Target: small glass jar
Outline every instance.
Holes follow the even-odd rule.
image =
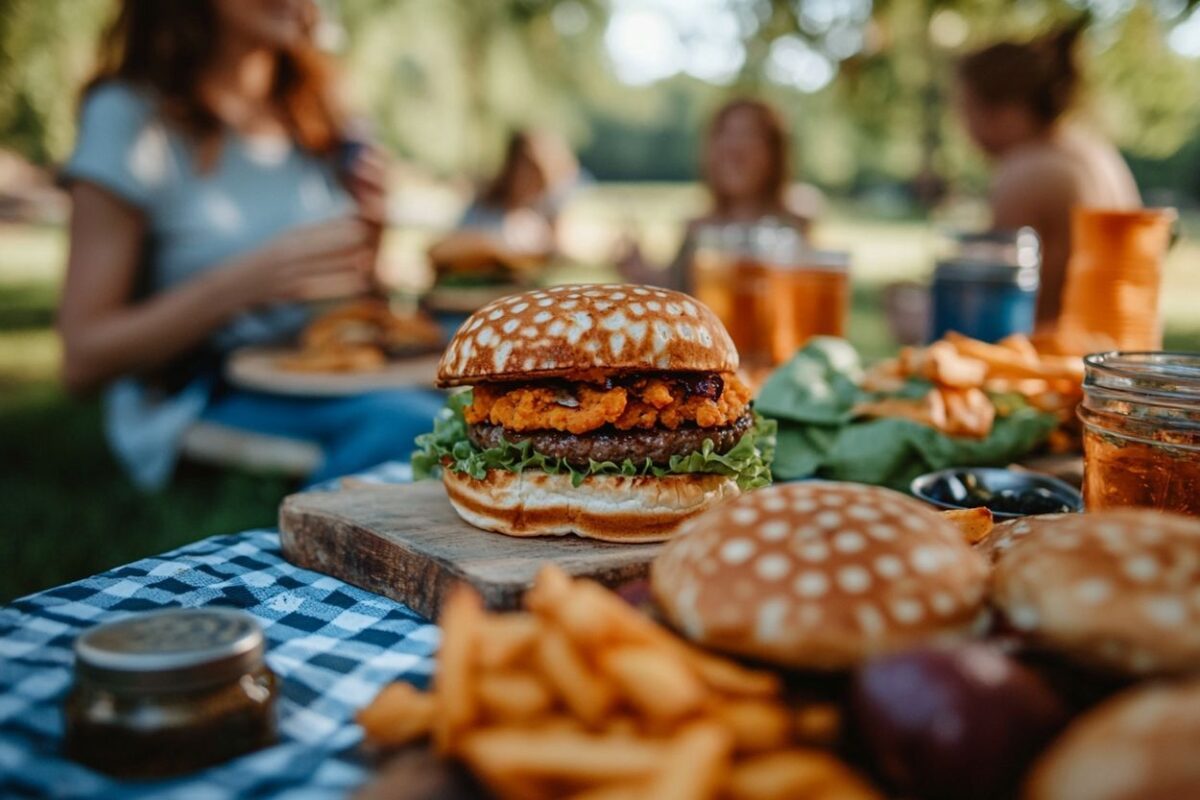
[[[209,608],[205,609],[176,609],[140,614],[92,628],[76,640],[75,684],[65,704],[65,749],[69,757],[105,773],[122,778],[156,778],[186,773],[219,763],[274,742],[277,680],[263,661],[264,641],[261,628],[250,615],[231,609]]]
[[[1078,413],[1083,425],[1085,505],[1089,511],[1120,507],[1144,507],[1200,516],[1200,354],[1149,352],[1114,352],[1089,355],[1085,360],[1084,398]]]

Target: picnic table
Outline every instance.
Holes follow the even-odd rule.
[[[186,798],[200,800],[252,796],[296,799],[342,797],[369,780],[373,767],[358,747],[362,734],[352,717],[386,683],[402,679],[423,687],[428,683],[439,638],[438,628],[401,604],[283,561],[277,531],[255,530],[212,538],[19,599],[0,610],[0,797]],[[88,627],[132,613],[170,607],[235,606],[253,615],[263,627],[267,643],[266,662],[282,681],[278,708],[279,738],[275,745],[198,773],[166,781],[121,783],[66,759],[60,752],[63,728],[61,705],[72,684],[73,640]],[[408,464],[388,464],[356,478],[370,482],[400,482],[412,479]]]

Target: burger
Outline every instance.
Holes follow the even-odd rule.
[[[1123,678],[1161,678],[1198,673],[1200,665],[1200,519],[1136,507],[1065,515],[1055,519],[1031,518],[1029,530],[999,555],[992,572],[991,600],[1007,625],[1034,649],[1057,655],[1092,672]]]
[[[1039,761],[1026,784],[1022,797],[1031,800],[1169,800],[1200,797],[1200,761],[1197,757],[1197,743],[1200,739],[1200,681],[1194,677],[1174,683],[1149,682],[1120,693],[1077,718]]]
[[[434,283],[423,299],[423,303],[430,311],[448,313],[469,313],[489,302],[530,287],[553,253],[553,235],[543,220],[534,213],[518,211],[511,212],[501,231],[459,230],[432,245],[427,253],[434,270]]]
[[[681,633],[704,647],[796,669],[831,672],[855,667],[873,656],[974,634],[986,621],[985,602],[987,571],[985,559],[971,549],[951,522],[914,499],[886,488],[850,483],[809,481],[777,485],[742,497],[688,521],[651,564],[651,589],[661,611]]]
[[[752,411],[750,391],[737,376],[738,356],[725,328],[708,308],[687,295],[653,287],[622,285],[571,285],[513,295],[488,304],[469,317],[446,348],[438,368],[438,386],[471,388],[453,395],[431,433],[420,437],[413,463],[417,477],[440,472],[452,505],[464,520],[482,529],[518,536],[569,534],[617,542],[658,542],[669,537],[682,521],[748,490],[769,484],[775,427]]]

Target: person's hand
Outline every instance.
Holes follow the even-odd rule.
[[[374,258],[372,227],[359,219],[341,219],[307,226],[287,232],[218,271],[216,279],[220,281],[221,296],[231,309],[240,310],[273,302],[322,300],[363,294],[371,289]]]
[[[347,188],[357,205],[359,217],[371,224],[381,228],[386,223],[387,209],[387,177],[389,160],[386,154],[376,146],[367,144],[361,147],[346,169],[344,180]]]

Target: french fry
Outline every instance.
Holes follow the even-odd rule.
[[[474,768],[478,765],[484,771],[499,775],[514,774],[539,779],[562,781],[580,785],[637,780],[647,778],[656,772],[667,749],[662,743],[644,738],[589,734],[577,734],[506,727],[493,727],[470,733],[462,740],[461,751],[464,760]]]
[[[438,752],[449,753],[453,748],[457,734],[471,724],[477,714],[477,701],[472,684],[472,657],[483,615],[482,601],[478,594],[465,586],[459,586],[451,593],[444,606],[439,621],[442,625],[443,635],[438,655],[434,689],[437,706],[433,734]]]
[[[1010,350],[1017,354],[1021,359],[1028,363],[1036,363],[1039,359],[1039,353],[1029,338],[1022,334],[1018,333],[1013,333],[997,342],[997,346]]]
[[[974,544],[984,539],[990,533],[994,526],[994,519],[991,510],[983,506],[975,508],[943,511],[943,517],[956,526],[968,544]]]
[[[946,410],[944,401],[936,388],[922,398],[905,398],[893,397],[859,403],[852,408],[852,415],[859,417],[882,418],[902,418],[940,429],[946,429]]]
[[[695,648],[593,582],[572,579],[552,566],[541,573],[526,600],[531,613],[491,614],[484,612],[479,595],[468,589],[455,590],[444,607],[442,644],[432,694],[423,694],[404,683],[385,688],[358,716],[369,738],[382,744],[404,744],[431,732],[438,751],[459,759],[500,800],[544,800],[571,796],[586,800],[697,799],[731,796],[737,778],[743,788],[787,791],[799,785],[795,762],[759,762],[759,758],[787,752],[799,740],[836,739],[838,719],[834,708],[830,724],[805,726],[780,700],[781,682],[776,674],[751,669]],[[820,797],[842,797],[843,783],[822,784]],[[854,781],[844,797],[868,797]]]
[[[926,348],[920,370],[920,374],[938,385],[956,388],[977,388],[982,386],[988,373],[988,365],[979,359],[960,352],[948,342],[938,341]]]
[[[622,714],[611,716],[607,719],[602,728],[602,732],[613,735],[633,736],[640,734],[642,727],[638,719],[631,715]]]
[[[493,616],[488,622],[486,634],[479,638],[476,656],[477,664],[484,669],[504,669],[512,666],[531,652],[540,630],[541,623],[534,615],[526,613],[513,613]]]
[[[490,717],[504,723],[528,721],[546,713],[553,703],[553,697],[544,684],[532,674],[520,672],[493,672],[479,676],[477,691],[480,702]]]
[[[830,747],[836,744],[841,734],[842,723],[841,714],[837,706],[831,703],[815,703],[801,708],[795,715],[794,729],[795,737],[801,744],[817,747]]]
[[[869,392],[888,393],[901,391],[905,386],[907,377],[900,360],[899,358],[881,361],[866,371],[860,384],[863,390]]]
[[[535,659],[544,681],[552,687],[571,712],[586,724],[593,727],[598,726],[616,698],[612,686],[595,673],[564,633],[554,628],[548,628],[541,637],[535,649]]]
[[[663,721],[678,719],[698,711],[704,703],[707,693],[702,683],[682,660],[660,648],[644,646],[621,646],[603,654],[599,661],[600,667],[615,684],[623,697],[636,709],[654,720]]]
[[[960,389],[942,387],[936,390],[942,397],[945,405],[946,421],[943,431],[950,434],[982,439],[990,434],[995,417],[995,407],[985,393],[978,388]]]
[[[793,722],[788,712],[780,703],[755,700],[741,700],[731,702],[719,703],[708,713],[732,734],[735,751],[742,753],[757,753],[781,748],[789,745],[793,732]]]
[[[689,725],[680,732],[665,754],[659,770],[648,786],[645,797],[657,800],[704,800],[715,797],[728,776],[733,739],[720,725],[710,722],[699,722]]]
[[[577,581],[571,588],[547,614],[554,619],[575,643],[588,650],[600,649],[606,645],[620,642],[628,635],[627,629],[641,624],[646,619],[622,600],[601,587],[588,581]]]
[[[881,800],[881,796],[834,757],[819,751],[793,749],[757,756],[735,765],[727,785],[727,795],[733,800],[788,800],[801,797],[836,798],[840,800]]]
[[[526,775],[509,772],[503,764],[476,763],[467,763],[471,771],[479,782],[488,789],[488,795],[503,800],[556,800],[562,794],[548,781],[536,780]]]
[[[524,595],[523,601],[526,608],[533,612],[544,615],[552,615],[554,609],[572,592],[576,582],[560,567],[548,562],[538,571],[533,585]]]
[[[570,800],[648,800],[647,787],[641,783],[628,784],[624,782],[599,786],[570,796]]]
[[[426,737],[432,730],[436,707],[434,696],[418,690],[409,683],[397,682],[384,687],[369,705],[359,711],[356,718],[370,740],[378,744],[389,747],[398,747]]]
[[[769,696],[778,693],[780,684],[778,677],[772,673],[747,669],[729,660],[700,651],[634,609],[619,597],[591,581],[578,580],[573,583],[558,567],[548,565],[540,571],[532,591],[536,595],[532,602],[527,592],[526,603],[533,609],[560,623],[576,642],[593,645],[607,641],[658,646],[674,653],[689,663],[712,689],[740,696]],[[544,581],[548,581],[552,591],[537,591]],[[552,597],[555,602],[546,606],[545,601]]]
[[[990,377],[1058,379],[1070,379],[1076,382],[1082,381],[1084,370],[1082,360],[1074,357],[1041,355],[1035,363],[1026,362],[1022,356],[1011,349],[979,341],[950,331],[945,338],[961,355],[984,362]]]

